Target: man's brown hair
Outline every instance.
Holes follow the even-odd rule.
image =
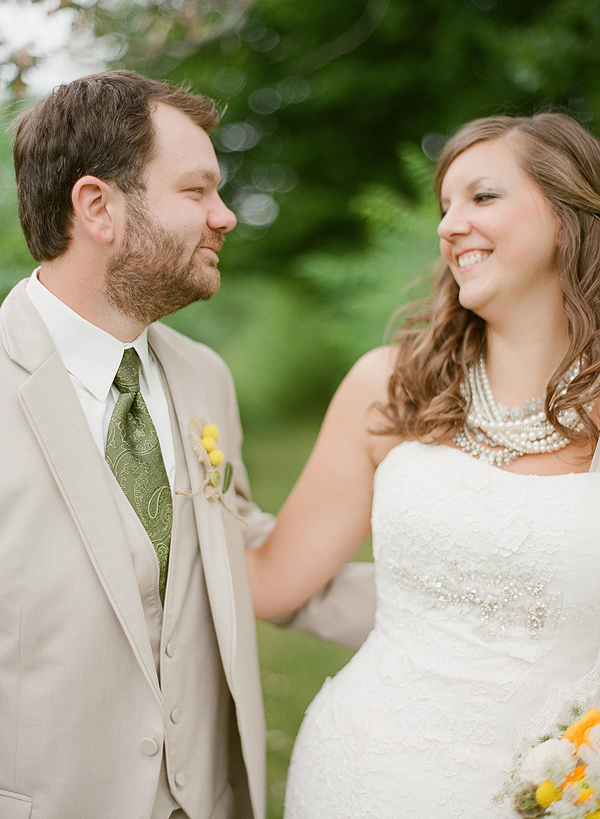
[[[17,185],[19,218],[32,256],[38,261],[48,261],[62,254],[69,245],[73,211],[70,192],[78,179],[89,174],[107,182],[113,182],[126,194],[145,189],[145,169],[154,152],[155,140],[152,114],[158,102],[177,108],[208,133],[217,126],[219,115],[212,99],[126,71],[112,71],[91,75],[59,86],[24,113],[17,128],[13,151]]]

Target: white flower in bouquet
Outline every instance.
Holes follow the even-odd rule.
[[[588,809],[583,805],[578,805],[564,799],[555,802],[546,809],[545,816],[555,819],[585,819],[589,814]]]
[[[572,772],[577,764],[575,746],[569,740],[552,738],[533,748],[524,760],[521,772],[521,777],[524,782],[537,784],[549,780],[557,787],[561,786],[568,774]]]
[[[598,756],[600,753],[600,725],[594,725],[586,734],[585,739],[580,746],[578,752],[581,759],[586,765],[595,764],[598,760]]]
[[[600,794],[600,757],[597,757],[587,763],[586,772],[586,780],[592,789],[598,794]]]

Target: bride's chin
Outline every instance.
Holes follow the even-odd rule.
[[[467,286],[459,287],[458,300],[462,307],[473,312],[485,320],[485,318],[481,311],[485,312],[490,300],[481,290]]]
[[[473,295],[463,291],[459,291],[458,299],[462,307],[473,312],[478,313],[477,309],[480,305],[480,300],[473,297]]]

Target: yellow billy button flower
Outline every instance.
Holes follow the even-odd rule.
[[[208,424],[205,419],[200,416],[193,416],[189,424],[189,435],[193,448],[204,471],[204,476],[201,484],[195,491],[189,493],[175,490],[176,493],[192,499],[203,494],[208,501],[218,501],[224,508],[228,512],[241,522],[245,524],[250,523],[227,504],[223,496],[229,489],[232,479],[232,462],[225,462],[225,454],[215,446],[219,435],[219,430],[216,424]],[[222,473],[219,468],[223,464]]]
[[[209,453],[213,451],[216,447],[216,440],[214,437],[206,436],[201,439],[201,443],[205,450]]]
[[[212,465],[216,467],[220,465],[224,459],[224,454],[220,450],[214,449],[209,453],[209,457]]]
[[[535,796],[536,800],[541,807],[545,809],[549,807],[552,803],[561,799],[562,794],[562,790],[554,785],[549,779],[540,784],[536,790]]]
[[[216,424],[208,424],[203,428],[202,435],[203,438],[211,438],[218,441],[219,434],[219,430]]]

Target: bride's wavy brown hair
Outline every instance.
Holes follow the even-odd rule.
[[[598,441],[599,428],[584,405],[600,397],[600,142],[569,116],[556,113],[546,113],[528,117],[494,116],[473,121],[462,127],[447,143],[439,159],[435,179],[438,202],[442,182],[448,168],[457,156],[476,143],[488,140],[508,139],[523,169],[537,184],[559,220],[559,237],[557,265],[569,330],[569,349],[548,384],[545,403],[547,415],[552,424],[572,441]],[[439,442],[451,438],[463,425],[471,398],[462,394],[460,385],[467,380],[468,369],[485,350],[485,321],[459,304],[457,285],[448,266],[444,265],[425,309],[409,317],[394,339],[398,352],[395,367],[388,386],[388,405],[382,408],[389,423],[386,432]],[[562,426],[557,413],[571,407],[577,409],[585,427],[579,434]],[[581,370],[562,395],[559,384],[574,362],[581,362]]]

